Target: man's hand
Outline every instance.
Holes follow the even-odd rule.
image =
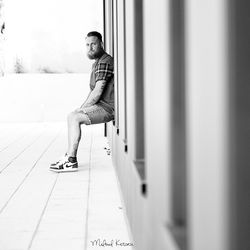
[[[96,85],[94,89],[92,90],[84,104],[80,107],[84,108],[82,107],[88,107],[93,105],[98,102],[101,96],[106,84],[106,81],[104,80],[100,80],[96,82]]]
[[[83,112],[84,110],[84,108],[82,107],[75,109],[74,112],[79,113],[79,112]]]

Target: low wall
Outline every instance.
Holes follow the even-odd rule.
[[[65,121],[68,113],[81,105],[89,93],[89,74],[8,74],[3,77],[0,77],[0,122],[22,122]]]

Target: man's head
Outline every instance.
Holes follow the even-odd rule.
[[[104,51],[103,47],[102,36],[99,32],[93,31],[88,33],[86,39],[85,38],[87,53],[87,57],[88,55],[89,59],[97,59],[101,57],[103,55]]]

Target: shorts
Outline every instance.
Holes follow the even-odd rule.
[[[110,122],[108,121],[114,120],[114,110],[113,112],[109,112],[105,110],[102,106],[96,104],[89,107],[84,108],[83,113],[87,115],[89,119],[89,123],[88,125],[94,124],[105,123]]]

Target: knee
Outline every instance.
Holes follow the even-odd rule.
[[[72,111],[74,112],[69,113],[67,117],[68,123],[71,124],[81,124],[90,125],[91,123],[91,122],[88,116],[82,112]]]
[[[74,110],[73,112],[69,113],[67,117],[67,119],[68,123],[77,122],[77,114]]]

